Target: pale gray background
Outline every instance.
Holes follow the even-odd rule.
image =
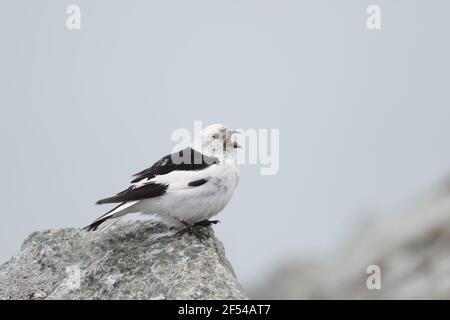
[[[450,1],[335,1],[226,0],[182,1],[18,1],[2,1],[0,13],[0,148],[1,207],[0,238],[0,262],[13,256],[25,236],[35,230],[87,224],[108,208],[93,206],[95,200],[121,190],[128,182],[131,174],[146,167],[171,150],[170,133],[177,128],[192,128],[194,120],[203,120],[205,124],[219,122],[242,128],[279,128],[281,137],[280,172],[275,176],[260,176],[258,166],[243,166],[240,184],[232,201],[220,216],[222,223],[215,228],[242,282],[248,286],[289,253],[321,255],[332,250],[351,234],[356,220],[400,204],[450,171],[449,24]],[[65,10],[69,4],[79,4],[82,11],[82,31],[67,31]],[[382,7],[382,31],[366,30],[366,7],[376,3]]]

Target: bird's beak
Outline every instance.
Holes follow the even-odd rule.
[[[228,138],[231,142],[233,146],[233,148],[243,148],[235,141],[231,141],[231,136],[235,134],[241,134],[242,132],[241,130],[235,129],[227,129],[227,136]]]

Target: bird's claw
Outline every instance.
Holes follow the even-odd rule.
[[[185,226],[185,228],[178,232],[177,235],[182,235],[185,233],[187,233],[194,236],[200,241],[204,244],[206,240],[210,238],[210,235],[200,231],[199,229],[203,227],[196,224],[192,225],[187,223],[183,221],[179,221]]]
[[[200,221],[194,224],[195,227],[206,227],[211,225],[216,224],[220,222],[219,220],[203,220],[201,221]]]

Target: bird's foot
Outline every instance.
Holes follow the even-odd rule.
[[[177,233],[177,235],[182,235],[185,233],[189,233],[187,234],[193,235],[199,240],[204,243],[209,237],[210,239],[210,235],[207,234],[200,231],[200,229],[203,227],[199,226],[195,225],[197,224],[192,225],[186,222],[182,221],[180,221],[185,227],[185,228]]]
[[[216,224],[220,222],[219,220],[203,220],[201,221],[200,221],[194,224],[195,227],[199,227],[201,228],[206,227],[211,225]]]

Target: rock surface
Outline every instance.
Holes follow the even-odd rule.
[[[266,283],[251,290],[250,296],[256,298],[293,299],[450,299],[450,178],[402,208],[385,214],[365,225],[346,246],[322,260],[293,258],[277,268]],[[380,289],[368,289],[367,280],[374,274],[373,267],[367,268],[374,265],[379,267]],[[375,284],[370,280],[368,284]]]
[[[211,228],[202,229],[212,236],[204,244],[189,234],[180,235],[164,226],[150,221],[123,222],[103,232],[86,232],[75,229],[52,230],[32,233],[25,241],[18,255],[0,267],[0,299],[243,299],[247,298],[236,278],[232,267],[225,256],[223,245],[214,236]]]

